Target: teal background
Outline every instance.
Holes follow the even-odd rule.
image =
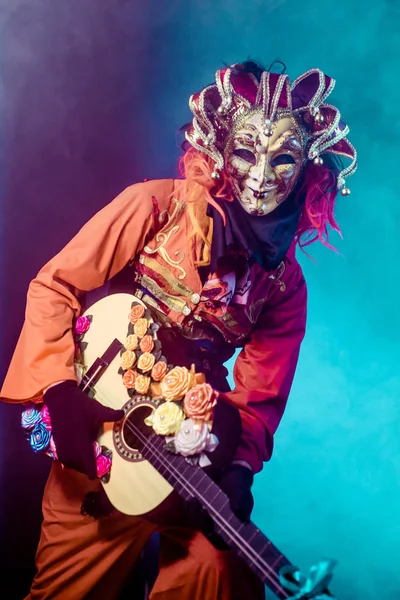
[[[192,2],[187,21],[178,28],[185,51],[181,59],[190,71],[171,91],[175,99],[204,85],[221,60],[229,64],[251,56],[267,65],[276,58],[283,60],[292,79],[311,67],[318,67],[338,81],[334,92],[328,101],[338,106],[351,129],[349,137],[359,152],[359,170],[349,181],[351,197],[338,196],[336,215],[343,233],[343,241],[335,234],[331,239],[340,255],[315,245],[309,249],[316,263],[299,253],[309,289],[308,327],[288,408],[276,436],[275,452],[271,461],[256,478],[254,520],[293,561],[305,570],[321,556],[339,560],[332,589],[341,600],[394,600],[400,597],[400,464],[399,459],[400,341],[399,293],[400,279],[398,262],[400,258],[398,180],[400,125],[397,96],[400,47],[400,2],[381,1],[367,4],[356,1],[319,2],[287,0],[240,2],[229,0],[222,2]],[[166,63],[163,77],[171,77],[167,48],[162,48]],[[162,23],[175,24],[173,13],[162,16]],[[168,95],[163,89],[163,101],[170,107]],[[176,106],[177,120],[181,119],[181,105]]]
[[[289,404],[277,434],[273,459],[256,478],[254,520],[302,570],[325,555],[339,561],[332,589],[340,600],[397,600],[400,596],[399,398],[400,394],[399,238],[400,208],[398,197],[400,124],[398,112],[400,37],[400,0],[380,0],[368,4],[355,0],[317,2],[289,0],[151,0],[145,1],[62,0],[0,0],[2,143],[1,147],[2,219],[0,266],[2,277],[2,374],[6,369],[23,317],[26,287],[41,265],[60,249],[80,226],[125,186],[145,178],[174,176],[179,153],[177,129],[190,118],[187,102],[189,95],[212,81],[216,68],[251,57],[268,65],[276,58],[284,61],[292,78],[316,66],[338,81],[331,99],[351,127],[350,139],[359,152],[359,171],[349,180],[352,196],[338,199],[336,213],[345,238],[331,237],[340,255],[315,245],[310,249],[315,261],[300,255],[309,289],[308,327]],[[40,496],[49,464],[45,457],[32,456],[20,433],[18,408],[2,405],[0,435],[1,494],[0,569],[15,591],[10,600],[22,598],[31,576],[40,520]]]

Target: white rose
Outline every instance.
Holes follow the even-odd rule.
[[[213,451],[218,443],[216,436],[210,433],[207,424],[204,422],[196,422],[192,419],[186,419],[181,423],[179,431],[176,434],[174,438],[174,444],[177,452],[178,452],[184,456],[188,456],[201,453],[205,450],[209,451]]]

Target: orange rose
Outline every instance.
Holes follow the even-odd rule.
[[[187,416],[196,420],[211,420],[213,409],[217,401],[218,394],[208,383],[203,383],[195,386],[186,393],[184,400],[183,409]]]
[[[135,304],[132,308],[129,314],[129,321],[133,324],[134,324],[144,315],[145,311],[145,307],[139,304]]]
[[[123,382],[126,388],[131,389],[135,388],[135,382],[138,376],[137,372],[130,369],[124,373],[123,378]]]
[[[134,332],[138,337],[142,338],[147,332],[149,325],[148,320],[144,318],[141,318],[135,323],[134,328]]]
[[[140,394],[147,394],[148,391],[150,386],[150,381],[151,381],[150,377],[142,375],[138,375],[135,382],[135,387],[136,391]]]
[[[140,348],[143,353],[147,353],[152,352],[152,351],[154,347],[154,343],[153,339],[151,335],[146,335],[141,339],[140,344]]]
[[[166,374],[167,370],[167,363],[163,361],[158,361],[153,367],[151,374],[152,379],[157,382],[161,381]]]
[[[127,350],[122,354],[121,359],[121,365],[122,369],[127,370],[129,369],[135,364],[136,360],[136,356],[134,352],[129,350]]]
[[[163,396],[167,401],[171,401],[178,400],[187,393],[192,383],[192,374],[184,367],[176,367],[166,374],[161,383],[161,388]]]
[[[149,352],[145,352],[147,353],[144,353],[139,357],[137,367],[144,372],[146,372],[151,371],[153,367],[155,362],[155,358],[154,355]]]
[[[126,350],[135,350],[138,346],[139,344],[139,340],[137,335],[133,334],[127,337],[125,341],[124,346]]]

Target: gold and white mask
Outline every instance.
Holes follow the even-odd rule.
[[[270,213],[290,195],[303,167],[309,160],[320,166],[324,163],[323,155],[334,155],[351,160],[349,164],[338,172],[337,185],[345,197],[351,192],[346,186],[346,178],[355,172],[357,165],[357,153],[347,138],[349,128],[342,119],[338,109],[325,101],[333,90],[335,81],[318,69],[311,69],[290,83],[287,75],[263,71],[257,77],[242,64],[237,64],[215,72],[215,83],[207,86],[190,97],[189,105],[194,117],[185,134],[187,140],[193,147],[209,156],[214,161],[213,179],[217,182],[223,170],[229,175],[235,195],[248,213],[261,215]]]
[[[251,113],[240,120],[229,139],[224,154],[226,168],[234,194],[246,212],[253,215],[263,216],[270,213],[289,196],[297,181],[305,160],[304,156],[301,133],[293,117],[285,116],[277,120],[266,130],[264,119],[261,111]]]

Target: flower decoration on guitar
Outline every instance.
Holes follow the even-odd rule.
[[[24,409],[21,415],[21,425],[24,430],[25,436],[29,442],[32,449],[35,453],[44,453],[49,456],[54,460],[58,459],[57,451],[52,433],[52,427],[48,407],[44,403],[42,398],[35,402],[31,402],[24,404]],[[78,383],[80,383],[85,373],[86,369],[84,365],[82,354],[86,346],[84,340],[84,334],[89,330],[92,320],[92,316],[79,316],[75,322],[73,330],[75,349],[75,355],[74,364]],[[96,441],[93,446],[96,462],[97,476],[105,483],[109,481],[112,458],[112,451],[104,446],[100,446]],[[125,380],[129,382],[129,374]],[[128,374],[133,371],[127,371]]]
[[[23,429],[32,449],[36,453],[42,452],[54,459],[58,460],[57,451],[53,436],[49,412],[47,406],[41,401],[26,404],[21,416],[21,424]],[[97,476],[105,483],[109,482],[112,457],[112,451],[104,446],[100,446],[97,442],[94,442],[94,451],[96,462]]]
[[[129,397],[149,395],[160,403],[145,420],[145,424],[153,428],[156,434],[166,436],[166,446],[171,452],[183,454],[192,464],[203,466],[211,463],[204,453],[214,451],[218,443],[217,437],[211,432],[212,426],[213,410],[217,402],[218,394],[206,381],[204,374],[195,372],[194,365],[190,370],[186,367],[169,364],[162,352],[161,342],[156,338],[159,325],[155,323],[149,310],[140,302],[133,302],[128,317],[128,331],[121,354],[120,372]]]

